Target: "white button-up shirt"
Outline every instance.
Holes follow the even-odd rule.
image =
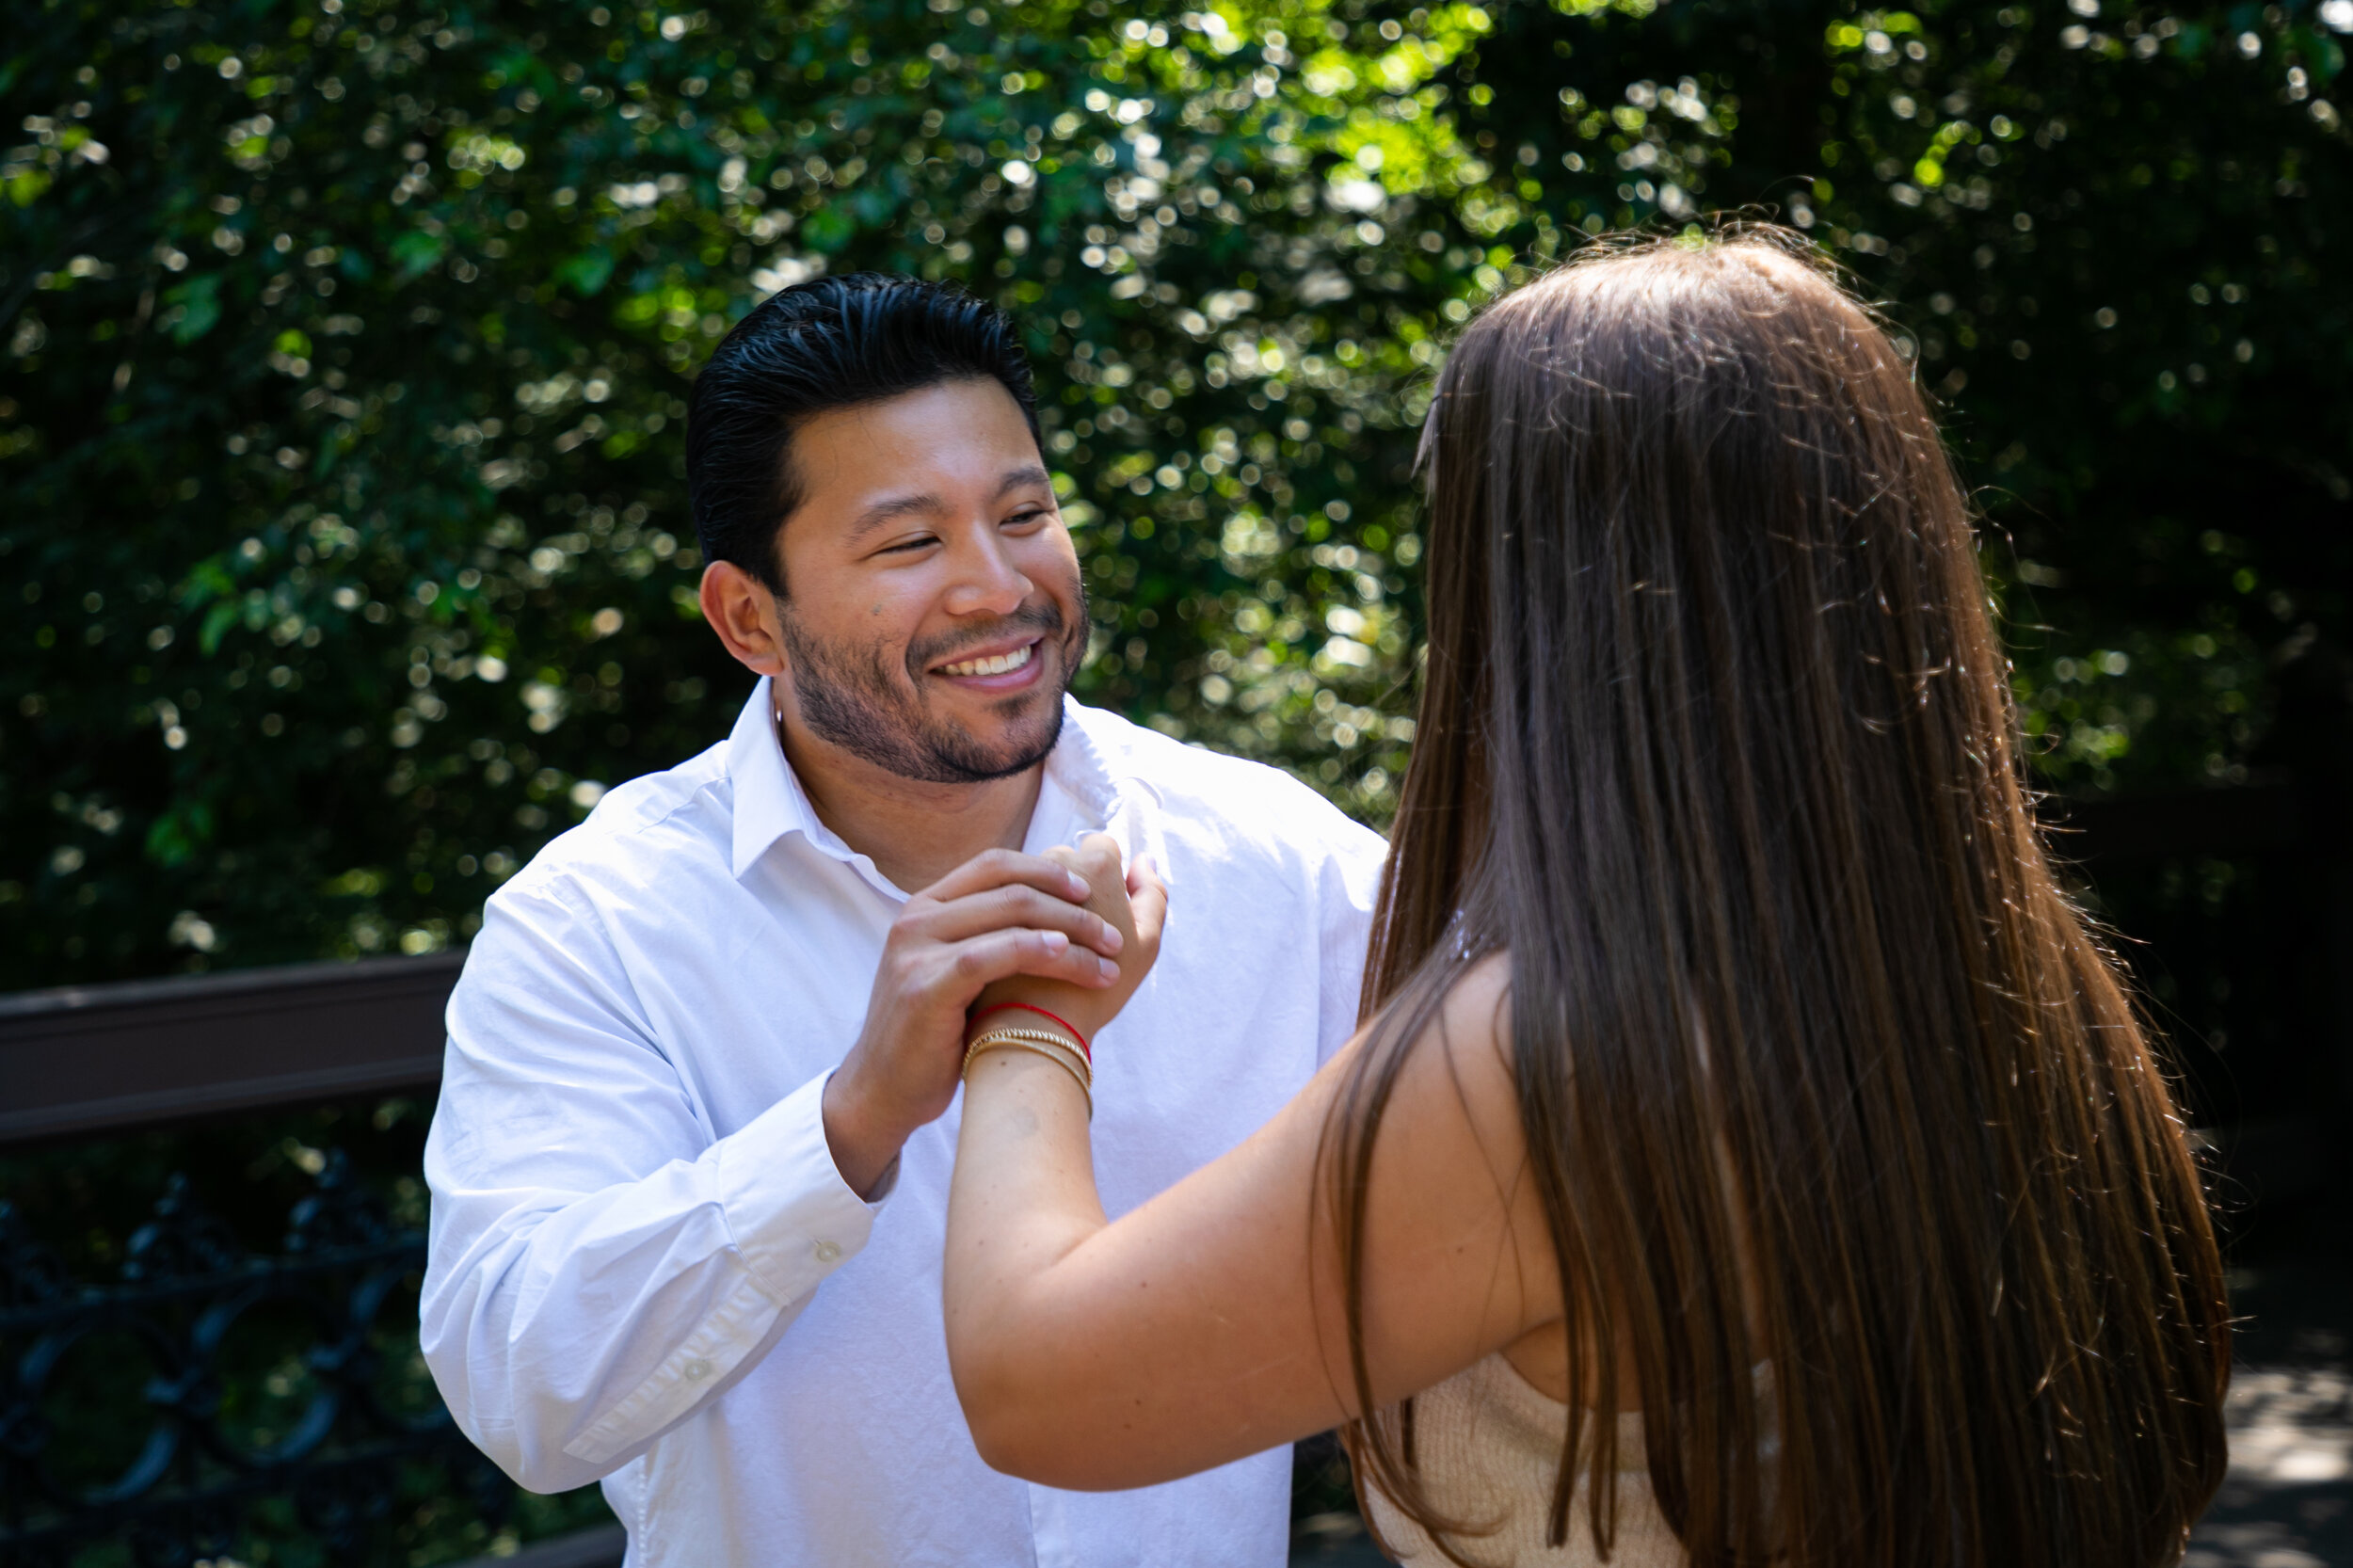
[[[859,1032],[888,926],[907,896],[820,821],[781,753],[763,680],[727,741],[680,767],[618,787],[493,896],[450,1006],[446,1073],[425,1155],[433,1214],[420,1338],[457,1425],[517,1481],[548,1492],[599,1480],[630,1535],[629,1568],[987,1564],[1077,1568],[1278,1565],[1286,1557],[1289,1453],[1278,1449],[1171,1484],[1114,1494],[1063,1493],[991,1472],[974,1450],[950,1379],[940,1305],[944,1223],[960,1106],[910,1138],[888,1196],[864,1203],[838,1175],[821,1123],[822,1087]],[[1032,853],[1100,829],[1153,858],[1171,888],[1171,912],[1158,966],[1096,1047],[1093,1144],[1103,1204],[1114,1218],[1234,1145],[1270,1117],[1353,1030],[1383,842],[1279,771],[1192,748],[1071,700],[1027,836]]]

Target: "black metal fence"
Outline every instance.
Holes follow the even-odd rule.
[[[417,1353],[414,1306],[424,1250],[412,1144],[373,1144],[368,1180],[343,1145],[424,1120],[440,1064],[441,1014],[459,960],[444,956],[200,977],[0,998],[0,1165],[18,1187],[0,1200],[0,1568],[179,1568],[248,1552],[257,1529],[280,1544],[272,1562],[407,1563],[432,1554],[396,1541],[399,1520],[455,1506],[492,1528],[530,1505],[454,1431]],[[2290,1202],[2330,1179],[2353,1104],[2353,804],[2333,746],[2235,788],[2057,808],[2057,837],[2177,1047],[2193,1112],[2221,1152],[2227,1206]],[[328,1100],[376,1111],[280,1141],[303,1176],[213,1174],[246,1208],[244,1236],[281,1215],[282,1240],[257,1248],[206,1208],[186,1170],[156,1170],[151,1212],[121,1240],[84,1237],[78,1264],[33,1231],[34,1184],[75,1181],[95,1141],[283,1113]],[[610,1568],[622,1555],[617,1528],[607,1524],[533,1544],[500,1560],[531,1568]],[[204,1160],[169,1140],[154,1146],[193,1166]]]
[[[2213,1144],[2221,1175],[2216,1195],[2230,1223],[2342,1189],[2353,1128],[2353,795],[2343,774],[2281,770],[2237,788],[2087,805],[2055,811],[2057,844],[2076,862],[2087,901],[2129,967],[2179,1068],[2190,1119]]]
[[[283,1235],[259,1249],[204,1202],[184,1170],[164,1176],[148,1216],[116,1247],[100,1238],[104,1277],[88,1278],[35,1232],[23,1208],[55,1194],[21,1189],[0,1199],[0,1563],[8,1568],[168,1568],[257,1558],[350,1565],[409,1561],[394,1517],[456,1509],[478,1536],[508,1528],[523,1498],[456,1430],[417,1352],[416,1303],[425,1253],[417,1212],[396,1217],[376,1183],[360,1178],[345,1148],[300,1145],[295,1194],[239,1192],[248,1233],[276,1214]],[[440,1068],[440,1017],[459,960],[444,956],[248,972],[0,998],[0,1142],[50,1157],[11,1161],[17,1186],[69,1181],[80,1173],[72,1155],[161,1125],[309,1107],[323,1101],[431,1094]],[[609,1568],[622,1557],[618,1528],[603,1525],[497,1560],[537,1568]]]
[[[2043,800],[2039,809],[2056,857],[2125,963],[2180,1074],[2188,1114],[2220,1159],[2217,1194],[2228,1218],[2299,1200],[2339,1186],[2353,1133],[2353,654],[2305,629],[2282,647],[2268,687],[2273,707],[2247,763],[2209,787],[2120,798]]]
[[[118,1281],[95,1285],[73,1279],[10,1208],[0,1208],[0,1266],[8,1280],[0,1333],[14,1370],[4,1417],[9,1473],[4,1541],[10,1560],[63,1566],[107,1538],[125,1545],[134,1562],[164,1568],[233,1554],[248,1509],[281,1496],[334,1562],[363,1562],[399,1489],[387,1483],[402,1467],[429,1463],[493,1516],[506,1501],[506,1482],[458,1436],[415,1358],[414,1296],[425,1249],[415,1231],[396,1230],[334,1150],[312,1193],[295,1208],[281,1251],[255,1256],[190,1196],[184,1177],[168,1182],[150,1221],[130,1238]]]

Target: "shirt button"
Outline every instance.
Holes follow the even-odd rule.
[[[812,1254],[817,1262],[823,1265],[830,1265],[839,1260],[841,1256],[841,1248],[838,1243],[830,1240],[821,1240],[812,1246]]]
[[[708,1376],[712,1369],[710,1362],[703,1358],[697,1357],[691,1359],[684,1364],[681,1369],[686,1379],[698,1381]]]

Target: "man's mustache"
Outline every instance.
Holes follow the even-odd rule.
[[[1051,600],[1043,600],[1034,605],[1026,605],[984,629],[962,630],[953,634],[910,644],[906,659],[909,677],[919,681],[924,672],[937,664],[954,662],[958,654],[1001,637],[1010,631],[1034,631],[1058,639],[1065,628],[1065,619]]]

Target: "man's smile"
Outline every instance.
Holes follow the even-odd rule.
[[[1036,656],[1043,639],[1033,633],[1012,645],[971,653],[958,660],[934,665],[930,673],[953,680],[958,685],[993,694],[1016,690],[1034,682],[1044,664]]]

